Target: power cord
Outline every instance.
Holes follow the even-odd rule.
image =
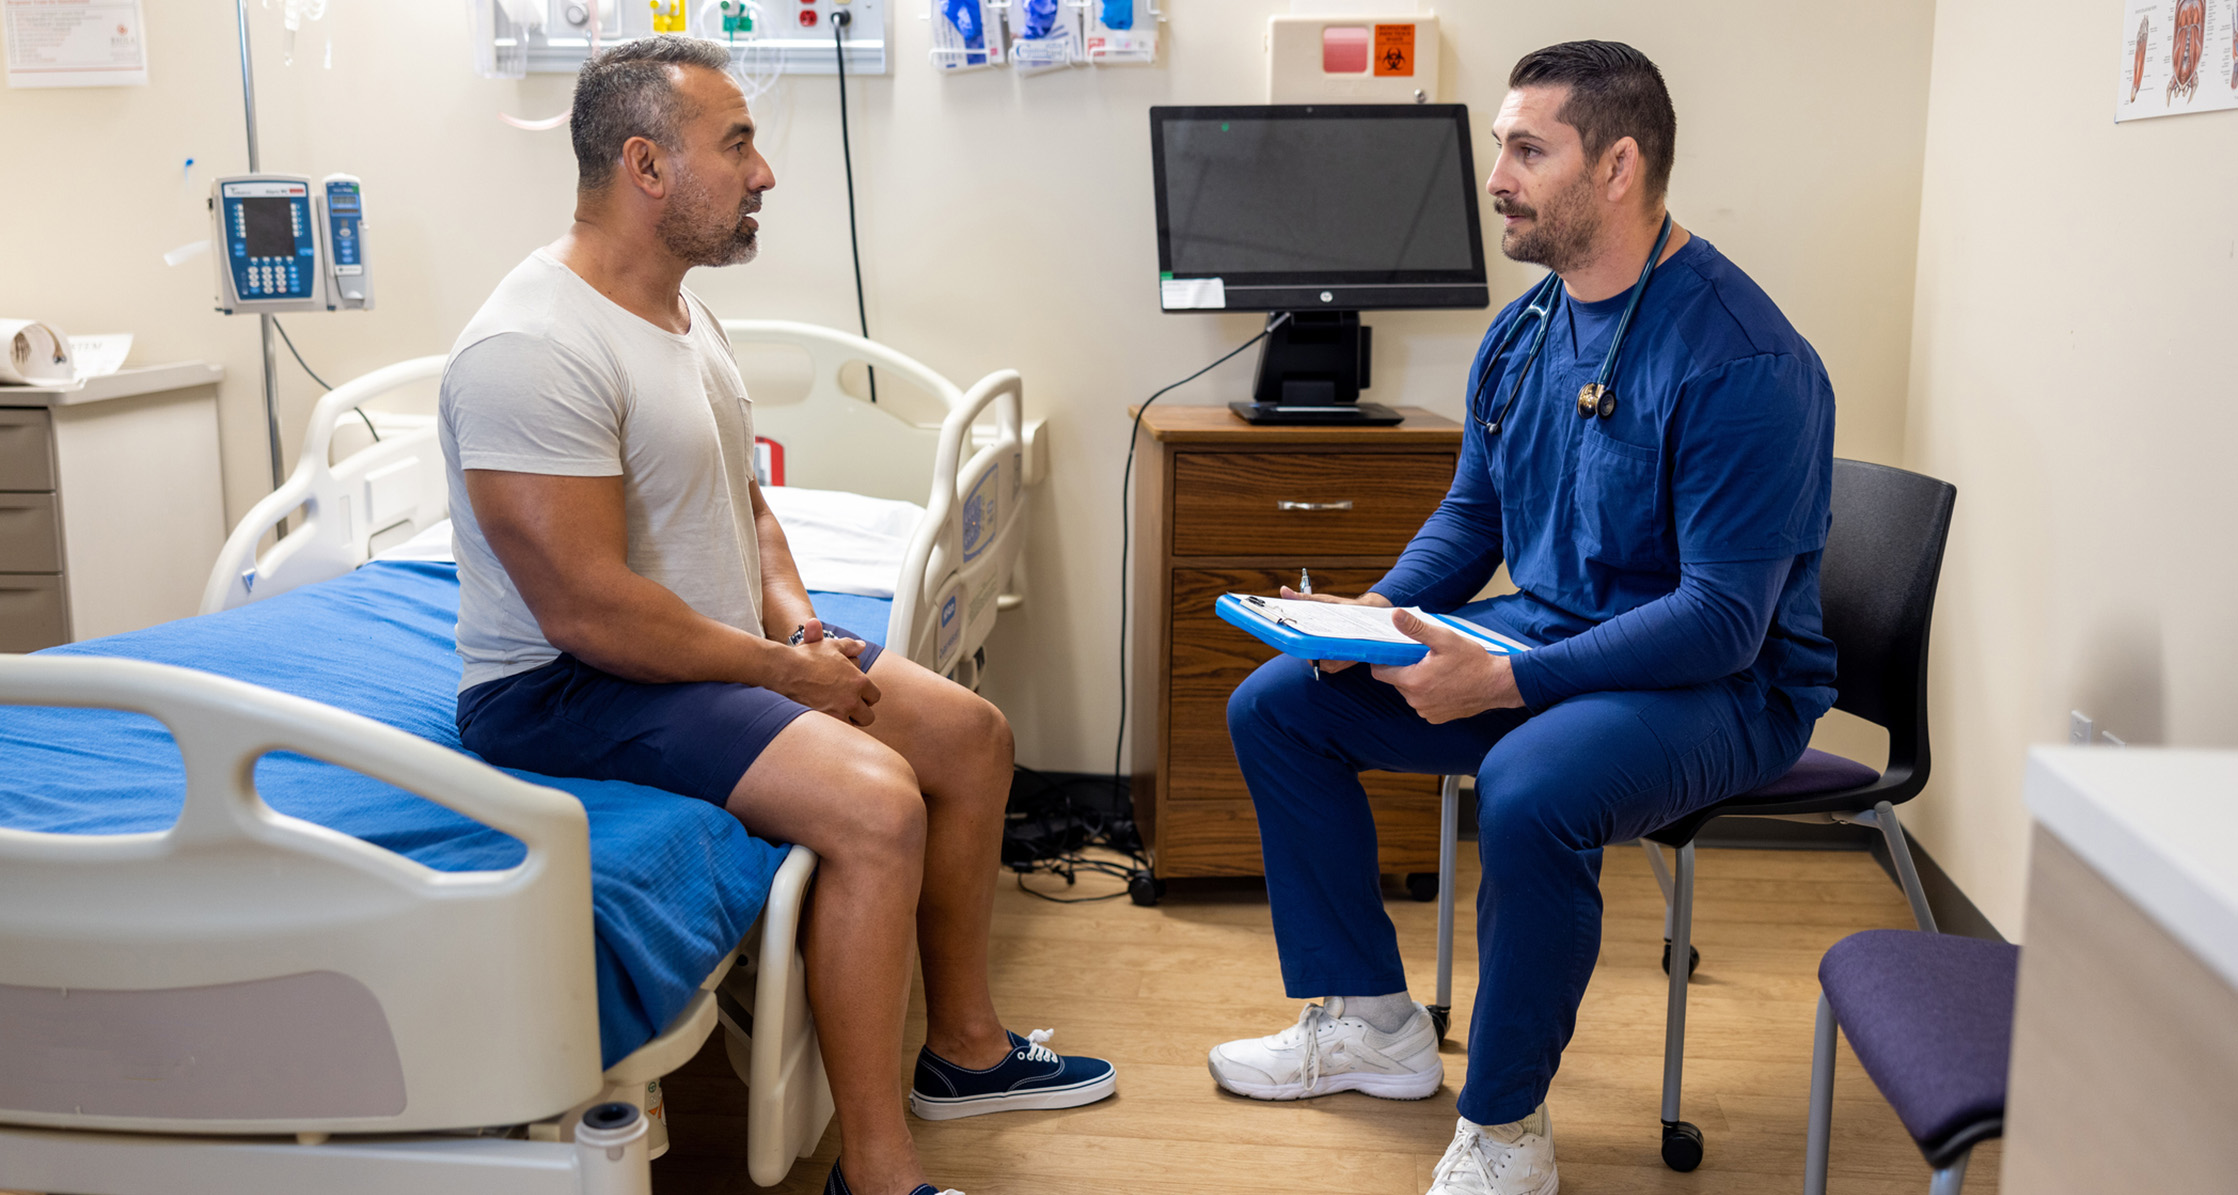
[[[330,392],[335,388],[324,381],[316,371],[311,368],[294,345],[279,320],[275,317],[272,322],[293,358],[308,376],[325,391]],[[376,444],[381,441],[381,437],[376,427],[362,408],[352,408],[364,423]]]
[[[1122,483],[1122,499],[1119,507],[1122,524],[1121,555],[1119,565],[1120,618],[1119,623],[1119,683],[1120,711],[1115,739],[1112,781],[1115,788],[1124,791],[1130,782],[1123,762],[1128,708],[1127,653],[1130,586],[1127,573],[1131,546],[1131,480],[1143,416],[1152,404],[1169,392],[1194,381],[1264,340],[1273,331],[1291,318],[1291,312],[1282,312],[1271,318],[1259,333],[1211,363],[1188,376],[1155,392],[1139,406],[1133,420]],[[1135,856],[1141,869],[1147,871],[1147,860],[1138,849]]]
[[[1128,883],[1144,862],[1138,830],[1115,798],[1125,790],[1114,791],[1113,798],[1084,810],[1074,797],[1081,788],[1102,789],[1106,779],[1095,774],[1056,778],[1018,765],[1003,837],[1003,863],[1016,872],[1019,890],[1052,903],[1097,903],[1128,895],[1127,888],[1096,896],[1066,897],[1042,891],[1025,882],[1028,875],[1047,874],[1059,877],[1069,889],[1082,874],[1102,875]],[[1087,856],[1087,850],[1105,849],[1125,856],[1125,862]]]
[[[831,13],[835,48],[835,60],[839,86],[839,110],[848,203],[848,217],[855,287],[857,292],[859,324],[863,338],[868,340],[867,309],[862,274],[856,211],[856,200],[851,160],[851,137],[849,127],[844,56],[843,30],[851,25],[853,15],[843,9]],[[875,368],[866,365],[870,403],[877,404]]]

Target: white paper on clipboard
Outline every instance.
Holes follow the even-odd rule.
[[[18,88],[48,88],[147,85],[148,79],[142,0],[0,0],[0,39],[5,41],[7,85]]]

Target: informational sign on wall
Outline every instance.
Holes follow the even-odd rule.
[[[0,0],[0,34],[5,40],[7,82],[12,87],[84,87],[145,85],[148,80],[141,0]]]
[[[2123,16],[2120,68],[2115,119],[2120,121],[2238,108],[2238,0],[2121,0]]]

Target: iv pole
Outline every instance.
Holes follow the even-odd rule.
[[[277,409],[276,352],[274,340],[274,317],[268,312],[259,312],[262,354],[262,389],[267,423],[272,484],[275,490],[285,481],[282,444]],[[261,171],[249,33],[247,0],[237,0],[237,17],[249,172],[253,174]],[[278,534],[284,536],[288,530],[284,517],[277,525]]]

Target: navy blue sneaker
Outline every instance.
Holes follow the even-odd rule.
[[[834,1169],[828,1175],[824,1190],[824,1195],[853,1195],[842,1173],[839,1165],[835,1163]],[[919,1184],[908,1195],[963,1195],[956,1190],[937,1191],[929,1184]]]
[[[1115,1068],[1102,1059],[1060,1056],[1043,1045],[1053,1035],[1051,1030],[1036,1030],[1026,1039],[1010,1032],[1013,1049],[998,1065],[984,1070],[963,1069],[939,1057],[926,1048],[919,1052],[911,1096],[911,1111],[925,1120],[947,1120],[1001,1111],[1073,1108],[1106,1098],[1116,1090]]]

